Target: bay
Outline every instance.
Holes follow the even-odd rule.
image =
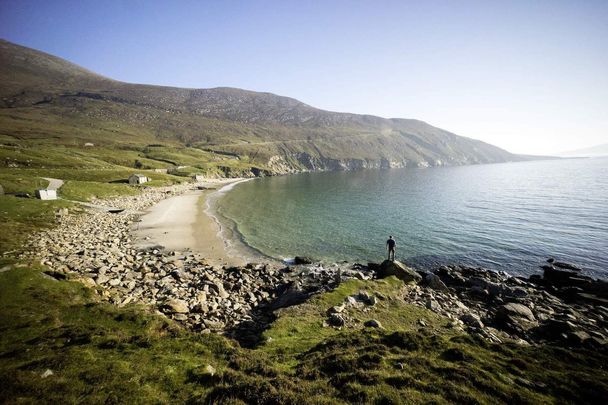
[[[397,258],[419,268],[455,263],[473,265],[520,275],[536,274],[546,258],[550,257],[580,265],[588,275],[605,278],[608,267],[608,158],[548,160],[500,164],[414,169],[367,170],[351,172],[310,173],[257,179],[240,184],[216,200],[213,208],[232,237],[264,255],[280,259],[303,255],[326,261],[382,261],[385,254],[385,241],[390,234],[397,240]]]

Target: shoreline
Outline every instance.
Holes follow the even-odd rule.
[[[134,245],[141,249],[147,249],[155,247],[162,248],[168,251],[185,251],[199,254],[204,257],[209,264],[216,266],[243,266],[254,258],[242,249],[234,248],[231,240],[225,234],[222,224],[211,210],[210,203],[211,198],[242,182],[250,180],[242,178],[232,178],[217,180],[206,180],[195,185],[206,188],[201,190],[193,190],[162,200],[148,208],[139,218],[139,222],[134,225],[131,229],[134,239]]]
[[[428,309],[449,321],[453,328],[469,332],[498,343],[510,339],[526,345],[546,342],[595,348],[608,344],[608,329],[604,326],[608,315],[608,283],[581,276],[575,266],[549,259],[543,267],[544,274],[527,278],[513,277],[505,273],[459,265],[443,266],[425,271],[416,271],[399,262],[367,263],[336,263],[328,265],[317,262],[299,266],[275,265],[265,260],[258,264],[248,263],[244,266],[213,266],[203,254],[185,251],[165,251],[156,247],[141,249],[136,246],[131,229],[143,210],[161,206],[162,201],[184,217],[188,215],[175,201],[187,202],[195,211],[201,204],[199,190],[192,190],[192,183],[146,190],[141,195],[106,200],[107,204],[125,209],[115,212],[88,209],[85,215],[66,215],[56,228],[40,232],[26,245],[22,259],[34,260],[50,269],[44,274],[58,280],[74,279],[93,289],[101,298],[119,306],[137,303],[151,306],[167,316],[196,331],[225,333],[242,342],[257,343],[277,309],[301,304],[314,294],[335,290],[343,281],[363,283],[393,275],[405,282],[397,297],[391,298]],[[346,319],[334,319],[340,328],[348,323]],[[199,216],[213,224],[211,217],[199,211]],[[216,233],[207,233],[212,237],[223,242]],[[171,218],[170,212],[158,219]],[[203,190],[212,193],[218,190]]]

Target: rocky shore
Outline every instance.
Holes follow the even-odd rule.
[[[192,329],[206,333],[219,332],[232,336],[245,344],[256,344],[260,334],[274,318],[274,311],[280,308],[301,303],[314,294],[332,289],[347,279],[365,280],[393,275],[404,280],[401,298],[407,303],[422,306],[445,317],[452,327],[465,330],[495,342],[513,338],[523,344],[550,342],[570,346],[606,347],[608,332],[608,296],[606,283],[581,277],[574,268],[564,269],[554,264],[544,265],[544,276],[535,276],[525,279],[483,269],[460,266],[446,266],[427,272],[417,272],[398,262],[370,263],[366,265],[343,263],[326,265],[299,258],[298,265],[288,266],[277,263],[256,264],[234,267],[210,265],[199,253],[167,251],[160,246],[143,249],[135,248],[130,229],[143,210],[165,198],[183,193],[193,188],[192,184],[144,190],[138,197],[121,197],[104,203],[124,210],[116,212],[89,210],[81,214],[58,212],[58,227],[32,237],[22,258],[34,259],[50,268],[48,275],[57,279],[74,278],[94,289],[102,298],[120,306],[133,303],[149,305],[169,317]],[[344,304],[328,309],[327,327],[349,328],[349,307],[375,304],[380,297],[373,291],[363,291],[348,298]],[[377,322],[369,321],[364,327],[382,327]]]

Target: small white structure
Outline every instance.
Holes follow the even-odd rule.
[[[205,181],[205,176],[204,176],[200,174],[196,174],[192,176],[192,178],[193,180],[198,182]]]
[[[153,170],[155,171],[153,172],[159,173],[163,173],[165,174],[169,171],[168,170],[167,168],[157,168]]]
[[[84,147],[94,147],[94,144],[89,142],[88,142],[84,144]]]
[[[36,197],[42,200],[56,200],[57,198],[57,194],[56,190],[52,189],[39,189],[37,190],[36,191]]]
[[[134,185],[142,184],[147,182],[150,180],[147,176],[140,174],[133,174],[128,178],[129,184]]]

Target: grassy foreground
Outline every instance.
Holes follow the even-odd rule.
[[[143,307],[131,306],[120,308],[99,301],[93,291],[75,282],[56,280],[44,275],[44,268],[11,266],[0,274],[0,380],[0,402],[7,403],[275,403],[418,403],[422,402],[515,403],[575,402],[580,403],[602,403],[608,393],[608,377],[604,368],[608,361],[606,354],[552,347],[524,347],[510,343],[495,345],[449,329],[446,321],[423,309],[402,304],[395,300],[402,285],[395,279],[379,282],[348,281],[335,291],[318,296],[308,303],[282,311],[277,320],[266,333],[266,343],[255,349],[244,349],[223,336],[192,333]],[[322,327],[325,309],[362,288],[381,293],[384,298],[370,311],[353,312],[354,318],[379,320],[387,329],[366,329],[358,327],[341,331]]]
[[[238,343],[222,336],[192,333],[148,308],[132,305],[122,308],[100,301],[97,293],[72,280],[56,280],[43,273],[49,269],[33,265],[20,265],[14,258],[27,236],[55,225],[56,210],[68,207],[73,214],[78,205],[65,200],[45,201],[7,196],[0,196],[0,374],[0,403],[257,403],[261,404],[410,403],[607,403],[608,394],[607,353],[551,347],[522,347],[513,343],[491,344],[450,328],[448,320],[422,308],[406,304],[401,298],[404,285],[396,279],[345,282],[337,290],[314,297],[302,305],[280,310],[274,323],[264,333],[264,343],[255,349],[240,348]],[[161,146],[110,148],[49,145],[42,153],[35,145],[24,144],[0,147],[0,182],[6,192],[30,192],[47,185],[46,176],[66,180],[59,193],[63,198],[80,201],[139,193],[138,189],[123,183],[130,173],[142,170],[153,179],[151,186],[183,182],[187,177],[153,172],[151,168],[192,165],[178,174],[203,173],[213,175],[233,174],[248,170],[252,163],[185,147]],[[322,326],[328,309],[363,289],[379,298],[375,306],[348,310],[349,326],[343,330]],[[383,329],[363,328],[363,323],[371,318],[381,322]],[[131,167],[136,160],[146,168]]]

